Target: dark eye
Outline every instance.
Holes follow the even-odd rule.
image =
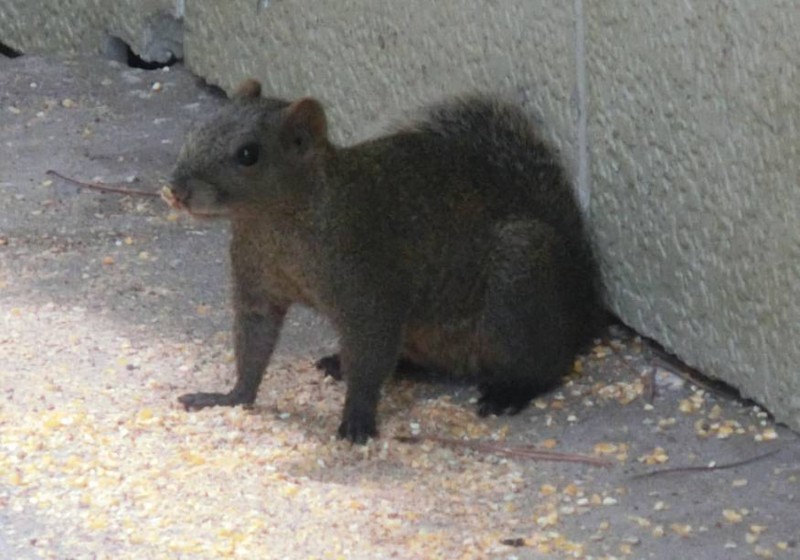
[[[251,166],[257,163],[259,156],[259,145],[255,143],[250,143],[244,145],[237,150],[235,156],[237,163],[243,166]]]

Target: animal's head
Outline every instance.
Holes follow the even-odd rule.
[[[261,83],[251,79],[242,83],[233,94],[231,101],[206,123],[189,133],[179,155],[170,186],[161,191],[165,200],[175,208],[184,209],[195,216],[226,216],[240,208],[245,209],[264,204],[277,203],[302,194],[297,192],[305,177],[313,174],[328,146],[326,117],[322,106],[313,98],[303,98],[293,102],[270,98],[261,98]]]

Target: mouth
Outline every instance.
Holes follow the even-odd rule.
[[[160,195],[163,201],[169,205],[172,208],[176,210],[185,210],[189,211],[187,207],[181,202],[175,194],[174,190],[169,186],[165,184],[160,191]]]
[[[213,209],[207,210],[192,208],[189,203],[191,196],[179,197],[171,186],[165,184],[160,191],[160,195],[163,201],[173,209],[179,211],[185,211],[194,218],[203,219],[211,219],[220,217],[225,215],[225,212]]]

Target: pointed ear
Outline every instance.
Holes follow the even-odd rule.
[[[286,110],[286,114],[281,127],[280,138],[284,148],[300,155],[304,154],[320,141],[327,139],[327,121],[323,106],[315,99],[306,97],[292,103]]]
[[[261,86],[260,82],[252,78],[248,78],[239,84],[232,94],[232,98],[258,98],[261,94]]]

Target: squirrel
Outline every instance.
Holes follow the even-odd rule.
[[[231,225],[230,255],[233,274],[234,338],[237,380],[228,393],[189,393],[178,398],[188,411],[213,406],[252,405],[290,305],[303,303],[330,318],[340,337],[340,364],[348,386],[338,436],[358,444],[378,435],[376,415],[382,386],[401,360],[437,371],[477,378],[480,416],[519,412],[537,395],[554,387],[570,369],[577,352],[599,332],[603,316],[598,267],[578,204],[559,158],[520,108],[485,95],[463,96],[427,107],[420,118],[384,136],[343,148],[329,141],[325,111],[319,101],[308,96],[292,102],[261,96],[261,83],[251,79],[243,82],[216,116],[187,135],[165,197],[172,206],[196,216],[229,218]]]

